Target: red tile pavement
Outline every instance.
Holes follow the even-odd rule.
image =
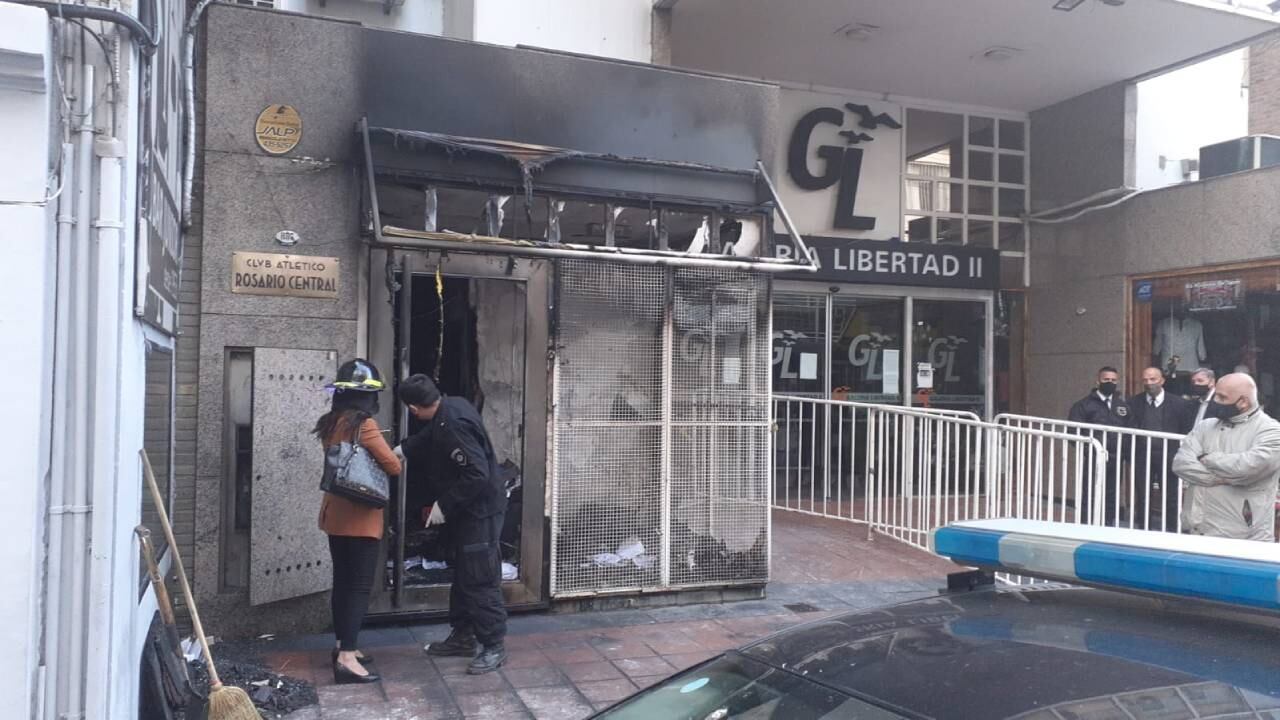
[[[479,677],[466,675],[466,658],[428,658],[419,644],[396,644],[369,649],[383,682],[368,686],[333,686],[328,650],[270,652],[265,659],[278,671],[316,683],[321,705],[290,714],[289,720],[340,720],[344,718],[407,720],[451,720],[459,718],[566,720],[581,719],[665,678],[725,651],[793,625],[847,611],[852,605],[839,603],[859,587],[878,597],[865,596],[859,602],[877,604],[926,592],[954,568],[951,564],[886,538],[867,542],[865,529],[838,522],[777,511],[774,516],[773,580],[769,602],[700,606],[632,613],[633,624],[620,624],[605,613],[585,614],[563,623],[554,616],[515,616],[506,642],[510,656],[501,671]],[[444,637],[446,627],[415,628],[423,641]],[[601,621],[595,628],[581,629],[594,617]],[[319,639],[305,647],[324,647]],[[793,610],[797,603],[816,607]]]

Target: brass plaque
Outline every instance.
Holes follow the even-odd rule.
[[[337,297],[340,265],[339,258],[250,252],[233,252],[231,289],[234,294],[265,295],[333,299]]]
[[[296,109],[288,105],[270,105],[261,112],[256,121],[255,134],[259,147],[268,153],[277,155],[287,153],[297,146],[302,136],[302,121]]]

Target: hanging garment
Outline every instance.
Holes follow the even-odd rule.
[[[1194,318],[1180,319],[1176,317],[1162,319],[1156,326],[1153,353],[1159,355],[1162,369],[1169,367],[1171,359],[1176,355],[1178,359],[1175,369],[1182,371],[1190,371],[1201,367],[1207,357],[1204,339],[1203,323]]]

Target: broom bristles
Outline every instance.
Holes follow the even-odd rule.
[[[261,720],[261,716],[246,692],[240,688],[232,686],[218,686],[211,689],[208,695],[208,720]]]

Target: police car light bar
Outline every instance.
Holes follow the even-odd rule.
[[[1127,589],[1218,602],[1280,612],[1280,545],[1260,542],[1026,520],[1006,519],[954,523],[930,532],[930,550],[956,563],[996,571],[1114,589]]]

